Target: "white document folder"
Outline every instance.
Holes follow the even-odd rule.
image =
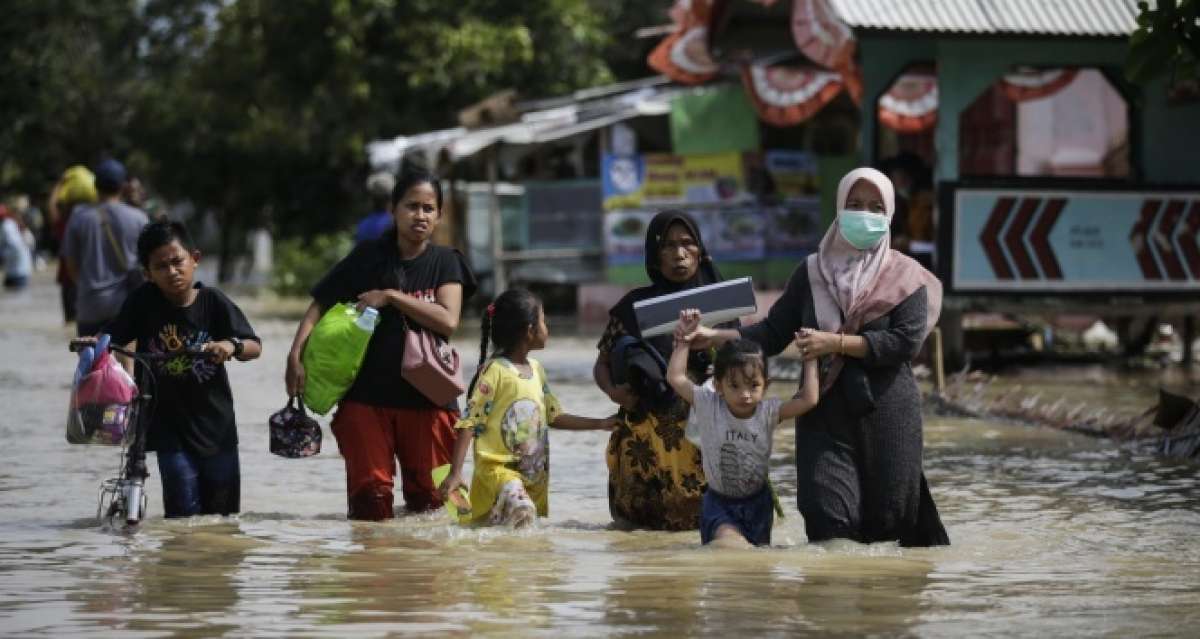
[[[707,327],[754,313],[757,309],[751,277],[743,277],[634,302],[633,308],[642,337],[652,337],[669,333],[674,330],[681,311],[690,308],[698,309],[702,314],[701,323]]]

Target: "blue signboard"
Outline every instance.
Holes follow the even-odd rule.
[[[645,162],[641,155],[624,156],[605,154],[602,158],[602,197],[604,201],[614,198],[631,195],[637,192],[642,188],[645,177]]]
[[[1156,292],[1200,291],[1200,191],[1131,191],[1064,189],[978,188],[960,187],[953,190],[953,230],[950,267],[951,288],[955,291]]]

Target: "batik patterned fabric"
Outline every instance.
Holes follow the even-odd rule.
[[[706,483],[699,449],[684,437],[689,405],[676,397],[671,404],[653,412],[633,413],[622,410],[623,419],[610,436],[606,459],[609,471],[608,490],[610,513],[619,525],[662,530],[693,530],[698,526],[702,498]],[[600,352],[609,352],[615,339],[625,333],[622,323],[612,318],[599,344]],[[690,376],[697,377],[695,371],[689,371]]]
[[[457,423],[456,429],[472,429],[474,436],[474,455],[475,467],[470,490],[472,523],[506,523],[513,508],[527,500],[534,505],[539,516],[548,515],[549,445],[548,428],[562,410],[547,384],[544,369],[535,359],[528,359],[532,374],[524,375],[506,358],[498,357],[485,363],[468,403],[464,418]],[[515,481],[523,488],[524,496],[510,486]]]

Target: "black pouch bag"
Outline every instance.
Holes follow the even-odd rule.
[[[269,420],[269,448],[271,453],[286,458],[301,458],[315,455],[320,452],[322,433],[319,423],[307,413],[302,398],[290,398],[286,406],[272,415]]]

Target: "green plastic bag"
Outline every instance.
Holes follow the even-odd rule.
[[[303,401],[308,408],[322,415],[326,414],[341,398],[354,382],[363,361],[374,327],[379,321],[377,315],[371,330],[365,330],[357,324],[360,314],[353,305],[337,303],[324,314],[312,331],[307,341],[302,357],[306,377]]]

